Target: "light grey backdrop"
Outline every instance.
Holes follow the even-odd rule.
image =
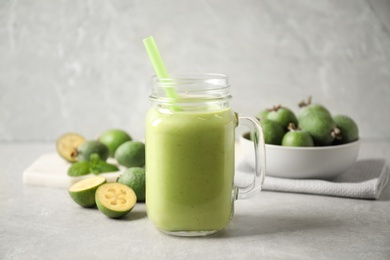
[[[141,40],[150,35],[154,36],[169,72],[215,72],[229,74],[234,97],[232,105],[235,110],[244,113],[254,115],[262,109],[280,103],[297,111],[297,103],[311,94],[315,102],[324,104],[335,114],[343,113],[351,116],[359,123],[362,138],[390,138],[390,2],[385,0],[327,0],[321,1],[303,0],[293,1],[265,0],[190,0],[132,0],[63,0],[59,1],[49,0],[0,0],[0,141],[53,141],[63,132],[73,131],[81,133],[89,138],[93,138],[107,128],[116,127],[126,129],[136,138],[143,138],[145,113],[149,105],[148,96],[149,78],[154,73]]]

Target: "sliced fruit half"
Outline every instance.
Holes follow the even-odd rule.
[[[95,205],[96,205],[95,198],[95,194],[98,187],[105,183],[106,183],[106,178],[102,176],[95,176],[97,177],[93,177],[86,179],[82,180],[72,185],[68,190],[68,192],[72,199],[78,204],[83,207],[91,207]]]
[[[75,152],[79,146],[85,142],[86,140],[84,137],[79,134],[75,133],[65,133],[57,139],[56,144],[56,149],[59,155],[66,160],[70,162],[74,162],[78,160],[77,159]]]
[[[111,218],[118,218],[122,217],[130,212],[136,204],[137,198],[135,193],[132,189],[125,185],[120,183],[107,183],[100,186],[96,191],[95,198],[97,207],[102,213]]]

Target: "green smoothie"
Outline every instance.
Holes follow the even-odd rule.
[[[187,231],[208,231],[219,230],[225,227],[230,220],[233,212],[234,150],[234,135],[237,122],[235,115],[230,108],[223,108],[210,111],[161,111],[153,106],[148,112],[146,119],[146,202],[148,217],[159,230],[168,232]]]

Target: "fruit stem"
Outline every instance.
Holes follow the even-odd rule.
[[[282,108],[282,105],[280,104],[276,105],[275,105],[271,108],[267,109],[269,112],[274,111],[276,112],[277,111],[281,108]]]
[[[331,133],[331,134],[335,139],[340,140],[342,139],[342,134],[340,129],[336,127],[336,128],[333,129]]]
[[[290,122],[288,125],[287,129],[290,131],[292,131],[297,130],[296,125],[294,123]]]
[[[300,108],[308,106],[312,103],[312,98],[310,95],[307,100],[308,101],[302,100],[302,101],[298,103],[298,105]]]

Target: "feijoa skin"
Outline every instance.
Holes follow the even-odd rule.
[[[298,125],[298,121],[297,118],[292,110],[286,107],[280,105],[275,107],[269,111],[266,117],[268,119],[279,123],[286,131],[287,129],[289,124],[292,123],[295,125]]]
[[[264,119],[259,121],[262,128],[264,136],[264,140],[266,144],[279,145],[281,145],[282,139],[285,133],[285,131],[283,127],[277,122],[268,119]]]
[[[92,207],[96,205],[95,199],[95,195],[97,188],[105,183],[106,183],[106,178],[101,176],[95,176],[97,177],[93,177],[85,179],[75,183],[68,190],[68,192],[71,198],[78,204],[83,207]]]
[[[324,146],[331,145],[335,139],[335,135],[336,125],[330,113],[324,106],[320,105],[313,104],[302,108],[298,115],[298,122],[299,128],[308,132],[312,136],[315,146]]]
[[[131,188],[135,193],[137,198],[137,202],[143,202],[145,201],[146,183],[145,173],[145,169],[141,167],[133,167],[129,168],[121,174],[117,181],[119,183],[121,183]]]
[[[353,142],[359,139],[359,131],[357,123],[350,117],[345,115],[337,115],[333,117],[333,119],[337,127],[340,131],[339,135],[337,136],[336,137],[335,144],[344,144],[348,143]]]
[[[311,136],[308,132],[300,130],[291,130],[285,134],[282,140],[282,146],[302,147],[312,147],[315,145]]]
[[[320,104],[310,104],[306,106],[304,106],[300,109],[298,114],[297,117],[298,121],[302,120],[302,119],[317,113],[323,113],[329,116],[331,116],[331,114],[329,110],[324,106]]]
[[[100,135],[98,140],[102,143],[106,145],[109,149],[110,157],[114,157],[116,149],[122,144],[127,141],[133,140],[132,139],[132,138],[126,131],[119,129],[109,129],[104,132]]]
[[[269,109],[265,109],[263,110],[256,115],[256,117],[259,121],[260,120],[267,118],[267,116],[270,111]]]
[[[137,141],[127,141],[119,146],[116,151],[115,154],[115,158],[119,164],[120,164],[129,168],[132,167],[143,167],[145,164],[145,145],[143,142]]]
[[[92,140],[85,142],[78,147],[77,152],[77,157],[78,161],[90,161],[90,156],[95,153],[99,155],[101,160],[102,160],[106,161],[109,156],[109,151],[108,147],[104,144],[98,141]]]

